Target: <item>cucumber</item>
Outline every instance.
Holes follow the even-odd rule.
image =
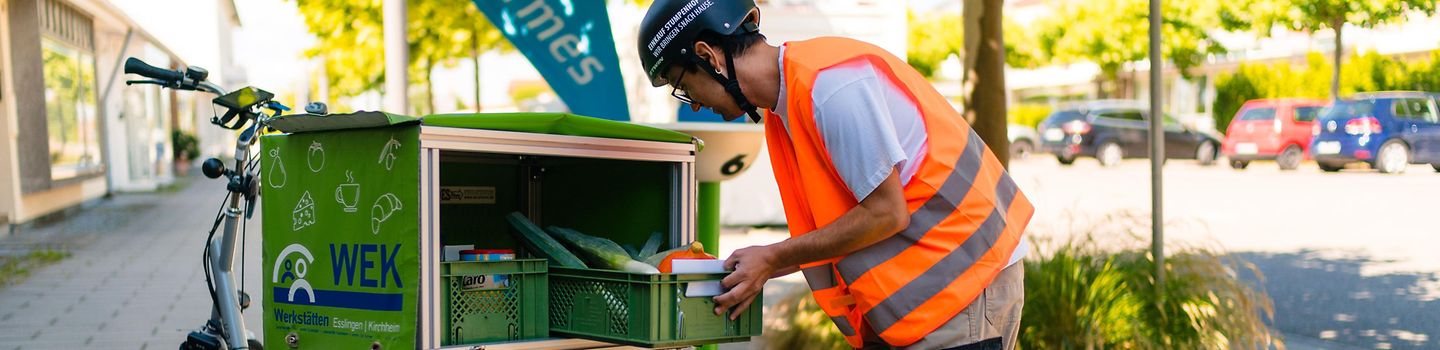
[[[657,253],[662,241],[662,235],[658,232],[654,232],[649,238],[638,254],[635,259],[640,260],[651,256]]]
[[[621,246],[632,259],[640,259],[638,251],[631,245],[627,244]]]
[[[633,260],[623,247],[608,239],[587,235],[574,230],[551,226],[546,230],[558,240],[573,248],[587,261],[589,265],[597,268],[629,272],[654,274],[659,273],[658,268]]]
[[[573,268],[588,268],[586,264],[557,241],[543,231],[526,217],[518,212],[512,212],[506,218],[515,229],[514,236],[533,254],[542,256],[548,260],[551,265]]]

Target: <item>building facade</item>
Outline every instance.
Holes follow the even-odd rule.
[[[6,0],[0,8],[0,121],[0,181],[0,221],[12,227],[87,204],[117,191],[151,191],[173,182],[176,168],[170,133],[178,128],[195,130],[196,120],[208,120],[209,98],[185,96],[150,85],[126,86],[123,65],[126,57],[136,57],[159,67],[183,68],[184,62],[119,9],[105,0]]]

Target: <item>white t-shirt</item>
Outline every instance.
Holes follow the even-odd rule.
[[[901,171],[902,186],[909,183],[928,151],[928,136],[918,108],[889,77],[881,73],[868,61],[859,60],[824,69],[817,74],[812,93],[814,120],[838,174],[858,201],[864,199],[898,167]],[[788,132],[788,125],[784,71],[784,54],[786,47],[781,45],[779,62],[781,75],[778,102],[774,113],[780,116]],[[1029,242],[1021,239],[1007,267],[1022,259],[1029,248]]]

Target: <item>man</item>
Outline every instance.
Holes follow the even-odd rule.
[[[643,20],[639,34],[639,55],[653,86],[672,85],[672,94],[697,111],[704,106],[730,120],[744,116],[765,125],[768,148],[792,237],[776,244],[738,249],[724,264],[735,271],[721,282],[729,291],[715,298],[717,315],[728,310],[745,310],[771,277],[802,271],[818,303],[853,348],[904,347],[927,349],[1014,349],[1023,298],[1023,231],[1034,210],[1002,167],[954,108],[920,75],[900,59],[872,45],[844,38],[822,38],[771,46],[759,32],[760,15],[753,0],[656,0]]]

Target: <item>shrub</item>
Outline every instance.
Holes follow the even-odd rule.
[[[198,140],[194,135],[177,130],[171,132],[172,149],[174,157],[177,161],[181,159],[194,159],[199,155]]]
[[[1008,122],[1023,125],[1032,128],[1037,128],[1040,123],[1051,113],[1052,108],[1046,105],[1034,104],[1021,104],[1017,104],[1008,108]]]
[[[820,308],[808,289],[802,286],[797,288],[775,304],[772,309],[765,310],[766,315],[762,337],[767,349],[823,350],[828,349],[845,349],[849,347],[842,335],[828,316]]]
[[[1217,130],[1225,131],[1234,115],[1245,102],[1252,99],[1293,97],[1314,98],[1328,98],[1332,77],[1332,64],[1320,53],[1309,53],[1305,65],[1297,67],[1287,62],[1271,64],[1241,64],[1235,71],[1218,75],[1215,82],[1216,96],[1212,109]],[[1342,67],[1340,94],[1344,96],[1360,92],[1399,90],[1440,91],[1440,51],[1435,51],[1428,59],[1407,63],[1372,51],[1347,58]]]
[[[1036,243],[1039,254],[1032,254],[1026,261],[1026,304],[1023,312],[1020,344],[1027,348],[1049,349],[1115,348],[1170,349],[1285,348],[1278,332],[1266,324],[1273,321],[1273,305],[1267,295],[1242,281],[1237,273],[1243,268],[1261,276],[1255,266],[1211,248],[1167,244],[1165,289],[1160,291],[1153,282],[1154,262],[1140,233],[1149,231],[1148,217],[1132,213],[1121,213],[1104,218],[1093,225],[1072,232],[1071,239],[1059,244]]]
[[[1246,101],[1266,96],[1258,85],[1262,83],[1256,80],[1264,79],[1245,72],[1252,67],[1242,65],[1236,73],[1220,75],[1215,81],[1216,96],[1212,110],[1216,131],[1226,132],[1236,113]]]
[[[1170,349],[1285,348],[1278,332],[1268,326],[1273,320],[1272,302],[1264,292],[1254,289],[1238,276],[1243,269],[1264,280],[1255,266],[1210,247],[1167,245],[1165,290],[1156,289],[1153,277],[1154,265],[1148,250],[1148,240],[1140,235],[1149,230],[1148,217],[1135,213],[1122,213],[1104,217],[1092,224],[1060,233],[1073,238],[1057,244],[1030,236],[1036,250],[1027,255],[1025,265],[1025,302],[1018,345],[1030,349],[1080,349],[1113,348]],[[846,348],[843,338],[803,286],[767,311],[764,340],[768,349],[823,349]]]

